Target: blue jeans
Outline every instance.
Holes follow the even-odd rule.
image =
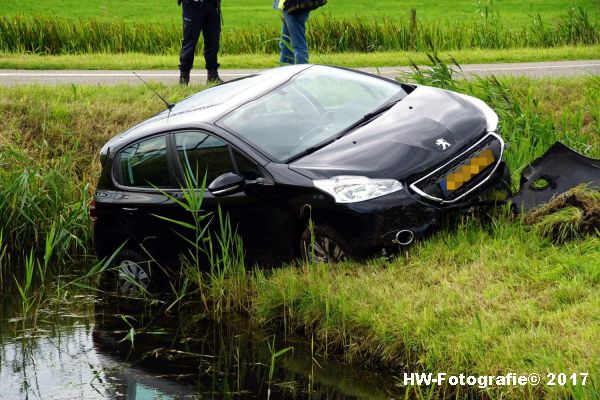
[[[290,15],[283,11],[283,23],[280,42],[280,47],[281,51],[280,56],[280,62],[290,64],[303,64],[308,63],[308,46],[306,38],[306,25],[309,15],[309,11],[300,14]]]

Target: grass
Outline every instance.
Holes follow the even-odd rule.
[[[279,269],[257,286],[256,317],[270,327],[282,327],[284,317],[289,331],[316,338],[331,351],[342,351],[354,362],[388,366],[401,375],[401,370],[485,375],[511,372],[544,374],[551,371],[588,372],[597,385],[600,355],[597,343],[600,338],[599,319],[600,262],[597,257],[600,247],[599,237],[591,237],[565,247],[556,247],[546,240],[534,235],[520,223],[500,216],[485,224],[466,219],[454,230],[445,231],[411,249],[409,253],[390,262],[374,261],[366,265],[350,263],[334,267],[321,265],[298,269]],[[573,390],[568,388],[512,389],[492,389],[490,396],[519,397],[538,398],[546,389],[550,398],[559,398]],[[592,392],[591,385],[584,390],[589,396]]]
[[[53,70],[75,69],[86,70],[142,70],[159,69],[172,70],[177,69],[178,59],[176,55],[154,55],[138,53],[113,54],[107,53],[100,53],[81,55],[45,55],[21,53],[0,53],[0,69]],[[454,58],[461,64],[571,60],[600,58],[600,44],[591,46],[567,46],[548,48],[530,48],[485,50],[481,49],[456,50],[439,53],[442,58],[447,59]],[[378,67],[407,65],[412,61],[422,65],[429,61],[425,52],[399,51],[389,52],[355,53],[314,53],[310,55],[310,62],[350,67]],[[222,54],[218,60],[224,69],[267,68],[278,66],[278,58],[270,54]],[[203,65],[200,58],[195,70],[201,70]]]
[[[474,48],[493,49],[536,47],[552,47],[570,45],[592,45],[600,43],[600,32],[594,18],[586,8],[564,9],[562,18],[551,21],[538,15],[532,17],[529,23],[518,28],[509,20],[502,19],[495,13],[487,14],[478,21],[458,22],[418,20],[413,24],[404,19],[354,17],[345,19],[329,15],[313,20],[307,33],[307,37],[311,51],[331,53],[348,52],[457,50]],[[52,16],[30,15],[16,15],[0,17],[0,50],[7,52],[27,52],[43,54],[62,54],[138,52],[152,54],[178,54],[181,41],[181,28],[179,24],[162,25],[145,22],[129,24],[117,19],[94,18],[73,20]],[[279,52],[278,41],[280,27],[253,25],[252,28],[242,27],[222,33],[220,46],[223,54],[274,53]]]
[[[1,88],[3,93],[0,105],[4,119],[0,132],[0,230],[3,234],[5,253],[13,259],[23,258],[31,248],[42,256],[47,238],[52,233],[53,253],[58,261],[64,261],[92,251],[90,246],[91,226],[87,212],[87,206],[98,175],[98,155],[101,144],[120,131],[162,108],[148,89],[135,88],[104,91],[100,89],[70,86],[58,88],[32,86],[16,88]],[[198,87],[186,89],[173,88],[172,92],[180,98]]]
[[[480,396],[523,398],[598,398],[600,322],[600,260],[600,238],[593,233],[560,246],[519,219],[512,218],[505,209],[488,219],[464,217],[391,261],[377,259],[361,264],[351,262],[334,266],[321,264],[277,269],[270,274],[257,273],[231,290],[226,288],[230,278],[215,271],[213,296],[223,296],[228,301],[243,301],[243,310],[250,301],[249,317],[272,329],[313,337],[319,351],[344,352],[351,361],[389,367],[398,374],[407,369],[426,372],[489,374],[513,372],[590,372],[591,384],[585,387],[494,388]],[[97,156],[100,146],[110,137],[165,107],[144,86],[86,87],[32,85],[0,88],[0,111],[5,119],[0,131],[0,158],[18,148],[29,164],[52,165],[72,182],[66,189],[93,185],[98,173]],[[590,156],[600,158],[600,82],[597,77],[532,80],[488,78],[468,81],[458,80],[439,62],[434,69],[412,74],[411,79],[476,95],[492,105],[500,115],[504,136],[511,144],[506,158],[516,178],[522,168],[558,139]],[[57,225],[39,226],[40,257],[54,246]],[[202,87],[156,86],[170,100],[178,100]],[[0,171],[0,182],[20,172],[24,164],[6,163]],[[3,218],[0,227],[5,246],[31,237],[13,239]],[[79,204],[82,195],[68,190],[67,204]],[[456,395],[450,387],[437,388],[441,394]],[[42,180],[49,170],[37,169]],[[37,222],[24,220],[20,226]],[[22,288],[28,281],[19,280]]]
[[[378,19],[386,17],[406,19],[412,9],[416,9],[419,17],[429,21],[440,20],[455,22],[472,22],[480,19],[486,8],[497,11],[501,16],[519,28],[529,23],[533,15],[540,14],[545,19],[558,18],[564,8],[580,6],[598,14],[598,2],[593,0],[530,0],[526,2],[516,0],[490,1],[457,0],[452,2],[429,0],[408,0],[400,2],[393,0],[355,0],[351,2],[331,1],[324,7],[310,15],[312,20],[329,13],[338,18],[352,18],[358,15]],[[15,0],[3,0],[3,15],[26,14],[54,15],[62,17],[87,19],[92,17],[115,18],[129,23],[144,22],[167,24],[180,22],[180,9],[174,0],[157,0],[150,2],[135,0],[124,4],[116,0],[94,0],[84,3],[73,0],[63,0],[59,1],[43,0],[32,3],[26,3]],[[233,2],[223,2],[224,29],[229,30],[254,25],[264,25],[279,26],[278,16],[271,7],[271,3],[260,0],[244,0]]]
[[[539,207],[528,215],[525,222],[535,227],[539,233],[551,239],[554,243],[561,244],[595,232],[600,226],[600,192],[586,191],[584,187],[579,187],[567,193],[562,194],[553,198],[550,202]]]
[[[16,147],[10,144],[1,148],[0,159],[0,229],[6,236],[8,253],[15,254],[33,248],[44,249],[42,245],[48,236],[52,241],[53,251],[61,261],[70,258],[71,253],[86,252],[90,237],[89,220],[87,214],[87,206],[89,199],[89,186],[85,184],[80,185],[69,170],[74,159],[73,154],[65,154],[57,158],[39,160]]]

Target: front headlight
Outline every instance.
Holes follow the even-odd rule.
[[[337,176],[329,179],[314,180],[314,186],[319,189],[329,194],[334,197],[336,203],[350,203],[359,202],[383,196],[404,189],[401,183],[392,179],[372,179],[362,176]]]

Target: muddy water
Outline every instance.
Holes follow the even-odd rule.
[[[34,329],[32,320],[26,321],[25,327],[18,317],[21,305],[14,291],[6,287],[6,280],[0,296],[0,399],[160,399],[253,398],[268,399],[388,399],[397,396],[396,378],[348,366],[332,355],[327,356],[305,341],[281,337],[260,330],[242,319],[227,319],[218,324],[201,318],[193,306],[166,313],[167,302],[158,301],[150,302],[121,297],[113,294],[71,294],[66,301],[49,297],[38,313]],[[290,347],[287,352],[273,359],[273,354]]]

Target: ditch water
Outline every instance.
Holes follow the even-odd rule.
[[[109,294],[95,294],[89,291],[72,292],[63,300],[50,297],[40,306],[35,324],[30,318],[24,326],[19,316],[23,307],[18,293],[10,283],[14,280],[4,279],[1,289],[0,324],[0,399],[223,399],[388,399],[399,395],[395,377],[345,365],[342,360],[313,347],[310,342],[275,336],[252,326],[244,319],[230,319],[219,324],[197,317],[192,306],[167,313],[168,303],[159,301],[150,302]]]

